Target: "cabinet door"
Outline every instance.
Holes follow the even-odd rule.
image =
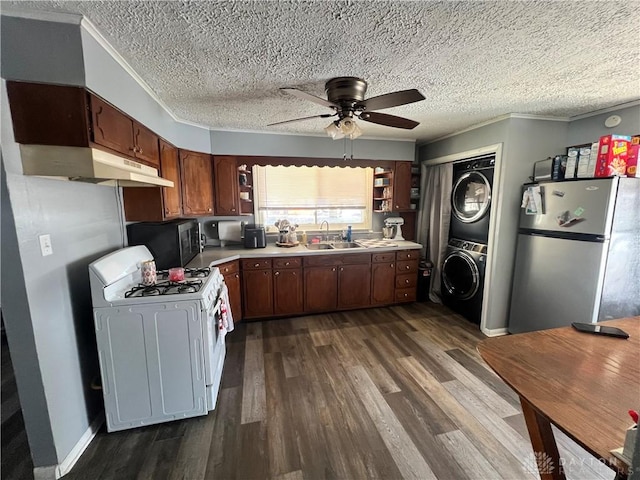
[[[334,311],[337,306],[337,267],[332,266],[328,267],[312,267],[304,269],[304,312]]]
[[[274,271],[273,275],[274,281],[273,285],[274,291],[274,313],[278,315],[298,314],[303,312],[304,303],[303,290],[303,282],[302,269],[279,269]]]
[[[244,307],[244,317],[247,318],[269,316],[273,315],[273,291],[272,270],[249,270],[243,271],[242,276]]]
[[[229,298],[232,315],[235,323],[240,322],[243,317],[242,308],[242,300],[240,276],[239,272],[236,272],[224,275],[224,280],[229,292]]]
[[[236,163],[236,158],[231,156],[214,156],[215,213],[218,215],[240,215],[239,198],[238,173]]]
[[[90,101],[91,105],[92,129],[93,142],[129,156],[134,156],[133,125],[132,120],[118,110],[107,103],[92,95]]]
[[[367,306],[370,304],[371,282],[371,266],[367,264],[365,265],[347,265],[339,267],[338,278],[338,308],[354,308]]]
[[[164,217],[167,218],[179,217],[182,213],[181,198],[181,190],[178,153],[178,149],[167,142],[160,140],[160,167],[161,175],[166,179],[174,182],[174,188],[162,187],[162,191],[164,208]]]
[[[159,138],[153,132],[137,122],[133,121],[134,133],[134,155],[141,163],[145,163],[155,168],[160,168]]]
[[[212,167],[211,156],[207,154],[182,150],[180,150],[181,181],[182,189],[183,211],[185,215],[209,215],[213,214],[213,194]]]
[[[411,169],[411,162],[403,162],[399,161],[395,163],[393,180],[394,184],[393,189],[393,210],[397,211],[410,210]]]
[[[395,264],[393,261],[388,263],[373,264],[372,269],[372,282],[371,305],[382,305],[394,303],[395,281]]]

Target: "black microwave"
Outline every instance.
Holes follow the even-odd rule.
[[[127,225],[128,244],[131,246],[136,245],[145,245],[150,251],[154,258],[157,270],[164,270],[175,267],[183,267],[195,257],[200,251],[200,236],[198,220],[193,219],[181,219],[164,222],[151,223],[147,222],[137,223]]]

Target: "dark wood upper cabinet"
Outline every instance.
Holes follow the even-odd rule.
[[[164,140],[160,140],[160,174],[165,178],[174,182],[174,188],[164,187],[155,188],[145,187],[123,187],[123,194],[125,215],[126,221],[162,221],[182,216],[181,188],[178,149]]]
[[[107,103],[92,94],[90,98],[92,121],[92,141],[100,145],[129,156],[134,156],[133,121],[121,112]]]
[[[89,116],[88,97],[85,89],[78,87],[29,83],[25,82],[7,81],[7,91],[12,118],[15,141],[21,144],[56,145],[63,146],[89,146],[89,129],[90,121]]]
[[[159,165],[159,138],[149,129],[135,121],[133,122],[134,134],[134,151],[135,157],[144,163],[158,167]]]
[[[159,138],[153,132],[98,97],[90,94],[90,99],[92,122],[92,142],[128,156],[133,157],[140,162],[158,168],[159,164]]]
[[[239,192],[238,173],[236,157],[230,156],[214,156],[214,175],[215,209],[216,215],[241,215]]]
[[[395,161],[393,180],[393,211],[401,211],[410,210],[411,206],[411,200],[410,196],[411,190],[411,162],[403,161]]]
[[[184,150],[180,150],[181,181],[182,191],[182,205],[184,215],[204,215],[213,214],[214,208],[212,165],[211,155],[202,153]]]
[[[182,213],[180,171],[180,166],[179,162],[178,149],[165,141],[161,140],[159,144],[160,148],[160,168],[162,176],[167,179],[174,182],[174,188],[162,187],[161,189],[163,198],[164,210],[164,217],[167,218],[179,217]]]

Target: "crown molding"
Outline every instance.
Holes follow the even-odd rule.
[[[614,112],[622,109],[640,105],[640,99],[613,106],[606,108],[583,114],[575,116],[570,117],[570,121],[573,121],[600,115],[605,113]]]
[[[220,128],[216,128],[210,127],[209,130],[213,133],[219,132],[238,133],[260,134],[269,135],[295,136],[308,137],[317,137],[330,139],[330,137],[322,133],[310,133],[294,132],[268,131],[260,130],[242,129]],[[377,137],[363,135],[351,141],[355,142],[358,140],[368,140],[394,142],[404,142],[415,143],[414,139],[397,138]],[[335,139],[336,143],[345,139]]]
[[[471,126],[454,132],[435,139],[419,143],[416,145],[419,147],[437,142],[449,138],[480,128],[512,118],[550,121],[567,122],[571,121],[569,117],[558,117],[548,116],[529,114],[509,113],[488,120]]]

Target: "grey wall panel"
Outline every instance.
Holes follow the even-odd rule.
[[[521,199],[521,185],[529,180],[535,162],[557,153],[562,153],[566,143],[567,123],[554,121],[534,120],[513,118],[509,121],[507,139],[504,144],[503,160],[499,185],[494,185],[494,193],[498,196],[492,215],[494,215],[496,228],[490,266],[492,273],[490,288],[487,297],[487,310],[485,327],[489,329],[497,329],[507,327],[517,239],[517,232]]]
[[[345,144],[343,140],[333,140],[328,137],[288,135],[211,130],[211,137],[212,150],[214,154],[302,157],[331,158],[343,158]],[[353,140],[353,158],[385,160],[413,160],[415,156],[415,142],[365,139],[360,139]],[[351,154],[351,142],[347,141],[347,154]]]
[[[84,85],[84,70],[79,25],[66,23],[58,23],[15,17],[4,16],[0,16],[1,76],[6,79],[75,85]]]
[[[1,230],[2,284],[3,314],[6,332],[18,389],[23,416],[33,460],[35,465],[51,465],[57,463],[57,458],[37,353],[27,296],[14,221],[7,185],[7,177],[2,164],[0,201],[1,211]]]
[[[640,134],[640,105],[629,107],[577,120],[570,122],[568,131],[567,146],[576,145],[595,142],[599,140],[600,136],[611,134],[632,135]],[[617,127],[612,128],[608,128],[604,126],[605,119],[612,115],[616,115],[620,116],[622,121]]]
[[[508,126],[510,119],[507,119],[456,135],[428,144],[419,146],[418,151],[418,156],[421,162],[427,160],[467,151],[486,146],[504,142],[506,138]]]
[[[2,82],[2,152],[7,174],[6,178],[9,200],[13,213],[19,258],[15,259],[14,274],[22,276],[26,295],[4,296],[2,310],[7,312],[6,323],[29,322],[34,335],[24,335],[10,339],[10,348],[32,353],[22,361],[25,366],[38,365],[41,373],[41,384],[20,381],[21,365],[16,370],[21,399],[36,398],[42,390],[47,406],[25,404],[23,410],[26,426],[34,425],[35,430],[28,430],[29,439],[46,439],[49,429],[57,459],[51,462],[51,445],[32,444],[32,455],[35,467],[60,463],[77,443],[101,409],[101,393],[89,389],[90,382],[99,374],[92,322],[92,311],[88,280],[88,264],[104,254],[122,246],[122,222],[117,189],[84,183],[54,180],[21,175],[19,151],[14,141],[6,93],[6,83]],[[38,236],[50,233],[54,255],[42,257]],[[40,417],[47,412],[49,423]],[[13,316],[10,312],[19,312],[20,317]],[[12,329],[6,331],[10,337]]]
[[[81,32],[86,78],[86,87],[116,106],[151,129],[158,134],[179,147],[207,153],[211,152],[210,136],[209,129],[176,122],[162,106],[156,102],[102,46],[82,27]]]

